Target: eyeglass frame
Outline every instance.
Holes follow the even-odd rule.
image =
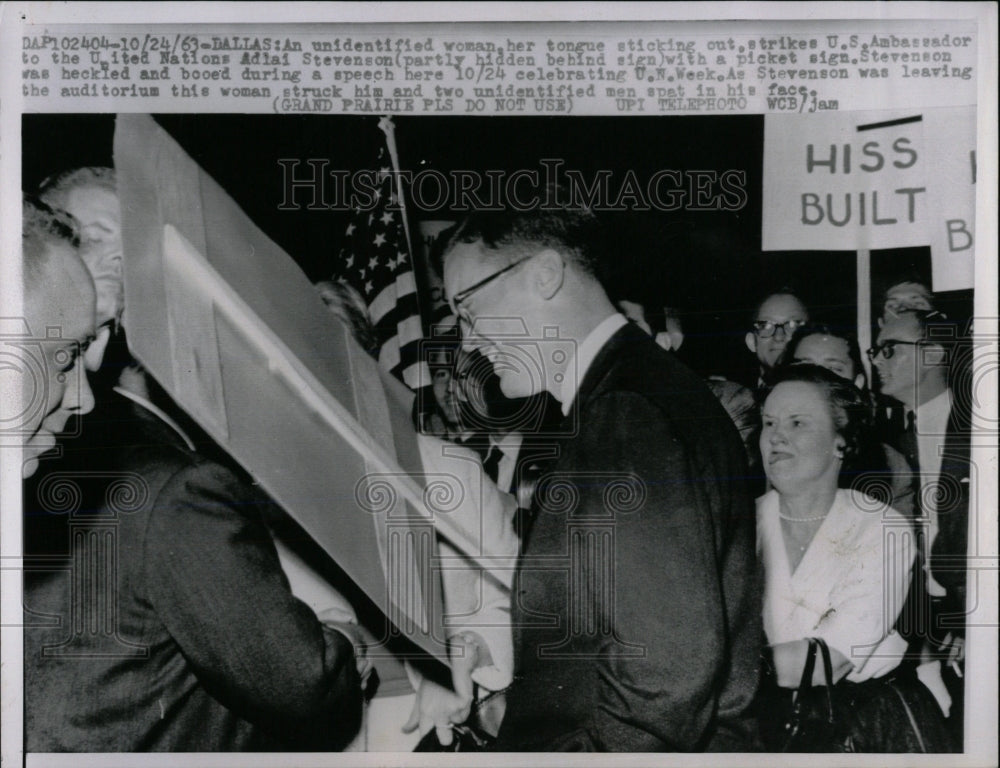
[[[875,359],[881,354],[885,360],[892,359],[895,353],[894,349],[896,345],[916,346],[920,346],[925,343],[924,339],[912,341],[890,339],[878,344],[876,344],[865,350],[866,355],[870,361],[874,363]],[[886,349],[890,351],[886,355]]]
[[[779,323],[769,320],[756,320],[751,325],[754,333],[760,338],[773,338],[778,328],[781,328],[786,338],[790,338],[800,328],[808,324],[808,320],[799,320],[792,319]],[[768,323],[773,327],[769,334],[762,333],[762,328],[757,327],[760,325],[766,326]]]
[[[517,260],[468,287],[458,292],[451,299],[454,310],[458,316],[470,324],[468,319],[469,313],[462,306],[470,297],[501,277],[532,258],[536,253]]]

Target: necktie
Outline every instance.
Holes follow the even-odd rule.
[[[905,623],[910,631],[902,635],[911,641],[911,651],[916,651],[925,641],[933,639],[933,609],[928,591],[929,561],[927,521],[922,508],[922,485],[921,477],[915,413],[907,409],[905,416],[905,427],[900,440],[900,448],[913,470],[914,512],[916,555],[913,568],[913,578],[910,591],[904,611],[907,616]]]
[[[906,427],[902,434],[900,446],[905,457],[913,469],[914,473],[919,474],[920,469],[916,427],[916,417],[914,411],[907,411],[906,416]]]
[[[503,453],[496,445],[492,445],[483,461],[483,467],[484,471],[494,483],[497,483],[499,466]]]

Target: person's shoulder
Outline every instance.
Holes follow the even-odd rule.
[[[779,498],[778,493],[775,489],[771,489],[755,499],[755,503],[758,514],[762,514],[766,512],[777,511]]]
[[[715,406],[717,402],[703,379],[683,363],[673,354],[664,350],[651,339],[639,330],[625,338],[609,368],[609,373],[601,389],[607,391],[629,391],[643,396],[659,406],[673,412],[684,408],[707,404]]]
[[[859,531],[868,532],[877,532],[879,536],[887,526],[893,527],[898,526],[906,528],[910,526],[909,520],[886,501],[878,499],[862,491],[854,489],[839,489],[837,493],[837,503],[841,513],[849,517],[852,523]]]
[[[139,404],[127,401],[120,404],[118,412],[121,418],[118,427],[121,437],[109,452],[106,459],[112,472],[139,478],[152,502],[166,498],[192,497],[201,494],[229,496],[246,500],[259,492],[249,477],[234,463],[229,463],[225,455],[208,455],[199,449],[179,430]]]

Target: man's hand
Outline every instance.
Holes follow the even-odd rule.
[[[472,675],[477,668],[493,665],[493,660],[488,647],[480,635],[471,631],[463,631],[451,638],[449,652],[451,659],[452,681],[455,692],[463,697],[474,699],[474,683]]]
[[[418,728],[421,735],[426,734],[432,727],[436,729],[437,737],[442,746],[449,746],[453,739],[452,726],[463,722],[468,718],[471,711],[472,696],[462,696],[424,677],[419,684],[413,709],[408,720],[402,729],[404,733],[409,733]]]

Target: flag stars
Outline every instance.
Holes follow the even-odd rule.
[[[369,260],[368,265],[368,269],[374,270],[378,263],[378,256],[372,256]]]
[[[382,223],[386,225],[390,224],[393,220],[394,216],[391,212],[386,211],[381,218]]]
[[[385,235],[380,233],[381,234],[376,235],[374,239],[373,244],[377,247],[383,245],[386,241]]]

